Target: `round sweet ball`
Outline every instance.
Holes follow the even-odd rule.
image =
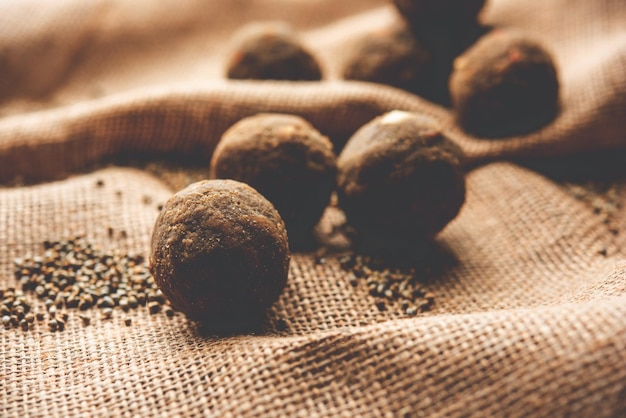
[[[419,92],[427,84],[431,61],[431,55],[415,38],[406,26],[400,25],[396,25],[363,35],[355,44],[344,65],[342,73],[344,79],[373,82],[392,86],[413,92]]]
[[[395,110],[378,117],[363,126],[350,138],[338,159],[338,192],[339,204],[345,212],[348,222],[356,231],[357,241],[365,248],[375,251],[394,251],[398,249],[410,249],[431,239],[458,214],[465,199],[465,180],[462,168],[462,150],[443,134],[435,120],[423,115]]]
[[[224,332],[240,330],[261,323],[266,309],[277,300],[286,284],[290,257],[287,235],[282,219],[270,202],[250,186],[231,180],[205,180],[193,184],[177,193],[166,202],[155,224],[151,241],[150,270],[157,284],[175,308],[185,313],[189,318],[200,321],[208,329]]]
[[[450,94],[459,125],[471,134],[484,137],[501,137],[529,133],[543,126],[553,120],[559,110],[559,84],[557,71],[551,55],[543,46],[520,33],[499,29],[487,34],[455,60],[453,72],[450,78]]]
[[[311,237],[311,231],[318,222],[330,200],[335,181],[336,171],[336,160],[332,143],[305,120],[299,116],[284,114],[273,114],[267,113],[245,118],[236,123],[224,133],[213,154],[210,167],[210,178],[227,178],[237,180],[251,185],[273,203],[285,222],[291,243],[298,245]]]
[[[241,29],[236,35],[235,47],[228,60],[226,73],[228,78],[234,79],[279,80],[304,81],[316,81],[322,78],[320,66],[316,59],[302,43],[292,29],[286,24],[279,22],[272,23],[256,23],[250,24]]]
[[[479,13],[484,7],[486,0],[393,0],[394,5],[401,15],[412,25],[416,27],[423,25],[444,25],[452,27],[459,24],[466,24],[476,22]]]

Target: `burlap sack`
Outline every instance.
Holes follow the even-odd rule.
[[[387,25],[399,17],[385,0],[258,0],[218,1],[30,0],[0,3],[0,180],[14,186],[0,189],[0,287],[14,286],[12,258],[41,252],[41,241],[82,235],[103,248],[146,254],[158,205],[175,191],[160,172],[128,167],[93,168],[118,155],[178,155],[207,163],[220,134],[239,118],[265,110],[303,115],[339,146],[355,129],[381,112],[398,108],[432,114],[469,155],[468,196],[461,213],[436,239],[443,263],[424,285],[437,296],[431,310],[409,319],[397,306],[379,312],[363,282],[354,289],[334,256],[328,256],[325,264],[316,263],[313,253],[294,253],[287,288],[269,314],[265,333],[222,338],[206,335],[180,314],[171,319],[142,310],[133,313],[133,326],[125,327],[120,315],[83,327],[73,311],[65,331],[52,333],[43,323],[28,332],[1,329],[0,416],[461,416],[626,417],[626,176],[623,150],[626,146],[626,10],[623,0],[522,1],[491,0],[481,18],[487,25],[520,27],[541,40],[555,53],[562,82],[562,111],[552,125],[525,137],[491,140],[469,137],[456,128],[449,110],[397,89],[336,79],[344,52],[360,33]],[[322,60],[327,80],[320,83],[228,82],[222,76],[231,34],[242,24],[256,19],[290,21]],[[613,154],[616,175],[599,190],[557,181],[511,162],[521,157],[534,162],[549,156],[553,165],[574,155],[578,164],[565,165],[585,180],[606,163],[590,153],[605,150]],[[340,221],[341,214],[331,209],[320,230]],[[108,235],[111,224],[127,235]]]

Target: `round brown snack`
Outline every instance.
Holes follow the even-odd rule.
[[[230,178],[250,184],[274,204],[285,222],[292,245],[310,237],[312,228],[316,225],[329,202],[336,175],[336,160],[330,140],[318,132],[306,121],[298,116],[282,114],[259,114],[241,120],[224,133],[214,152],[211,162],[211,178]]]
[[[377,251],[394,251],[399,248],[408,249],[431,238],[457,215],[465,199],[465,178],[461,167],[462,151],[442,134],[437,124],[427,116],[401,111],[393,111],[376,118],[359,129],[349,140],[338,159],[338,194],[340,206],[344,209],[349,223],[358,232],[359,242],[369,249]]]
[[[442,24],[452,27],[455,25],[475,22],[479,13],[485,4],[487,0],[392,0],[400,14],[412,25],[417,27],[423,24],[432,25],[437,25]]]
[[[430,53],[419,43],[405,26],[396,25],[378,31],[366,34],[358,41],[343,68],[343,78],[351,80],[369,81],[393,86],[413,92],[418,93],[427,85],[431,61]]]
[[[320,80],[322,76],[319,64],[313,56],[301,43],[289,26],[281,23],[267,24],[254,23],[244,27],[236,36],[240,39],[227,64],[227,77],[231,79],[284,80],[301,81],[313,81]]]
[[[209,329],[223,332],[237,330],[259,322],[263,318],[264,312],[279,296],[286,284],[290,255],[285,227],[278,213],[269,201],[248,185],[230,180],[204,180],[191,185],[172,196],[165,204],[157,220],[153,231],[151,244],[150,269],[159,287],[175,308],[185,313],[189,318],[200,321]]]
[[[453,73],[450,79],[450,92],[453,104],[456,110],[458,123],[468,132],[485,137],[497,137],[528,133],[550,122],[557,115],[559,104],[559,85],[557,72],[551,55],[539,44],[517,33],[503,30],[495,30],[482,38],[462,55],[455,60]]]

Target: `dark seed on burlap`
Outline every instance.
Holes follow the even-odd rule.
[[[79,317],[84,325],[89,325],[91,321],[91,317],[85,314],[80,314]]]

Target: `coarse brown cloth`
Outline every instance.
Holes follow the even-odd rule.
[[[364,282],[353,288],[335,256],[318,264],[310,251],[293,254],[287,288],[270,312],[266,332],[222,338],[204,334],[180,313],[173,318],[134,311],[132,327],[123,326],[122,314],[84,326],[72,311],[65,331],[52,333],[43,322],[30,331],[0,329],[0,417],[57,416],[303,416],[441,416],[626,417],[626,177],[613,181],[611,201],[599,199],[614,209],[609,219],[598,215],[603,209],[576,198],[560,183],[518,161],[556,161],[577,157],[571,169],[587,176],[587,158],[600,151],[618,156],[626,147],[626,6],[623,0],[490,0],[480,18],[484,24],[522,29],[545,44],[554,53],[562,83],[561,112],[551,125],[527,136],[489,140],[467,136],[455,126],[452,111],[391,87],[338,80],[339,70],[350,46],[360,34],[390,25],[400,17],[386,0],[54,0],[0,1],[0,182],[22,179],[27,185],[0,188],[0,287],[15,286],[12,259],[41,252],[41,242],[81,235],[102,247],[147,255],[158,204],[175,192],[150,171],[129,167],[89,168],[119,155],[185,155],[208,160],[222,132],[237,120],[262,111],[297,113],[340,146],[357,128],[375,116],[396,108],[434,115],[468,155],[467,200],[460,214],[435,240],[447,263],[424,285],[437,296],[431,310],[408,318],[397,305],[379,312]],[[325,82],[280,82],[228,81],[222,76],[233,33],[246,22],[288,20],[323,64]],[[108,236],[108,226],[127,234]]]

